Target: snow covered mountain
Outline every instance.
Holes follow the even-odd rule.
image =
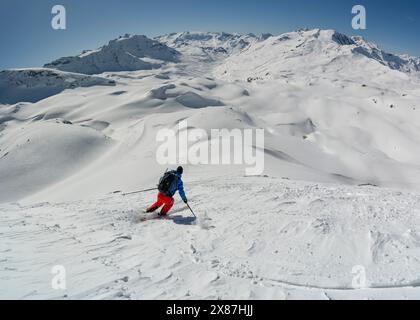
[[[164,62],[174,62],[178,61],[179,55],[177,51],[147,37],[142,35],[126,35],[111,41],[106,45],[96,50],[86,51],[75,57],[64,57],[47,64],[43,67],[57,69],[65,71],[87,74],[96,74],[113,71],[122,71],[145,70],[155,69],[161,67]]]
[[[227,174],[222,177],[188,183],[189,200],[199,218],[195,221],[184,204],[177,202],[171,220],[154,220],[140,222],[139,207],[149,204],[155,193],[124,196],[117,193],[82,201],[55,203],[40,203],[32,205],[12,204],[0,204],[0,250],[3,254],[0,260],[0,299],[115,299],[124,300],[147,299],[308,299],[326,300],[347,299],[418,299],[420,292],[418,277],[420,249],[420,194],[372,187],[360,187],[291,181],[264,177],[234,177]],[[67,290],[51,290],[51,268],[56,265],[65,266]]]
[[[382,50],[375,44],[367,41],[361,37],[354,36],[352,39],[356,47],[353,49],[355,53],[363,54],[370,58],[377,60],[378,62],[391,68],[392,69],[397,70],[408,73],[416,73],[420,72],[420,59],[418,58],[407,55],[397,55],[386,52]]]
[[[376,77],[388,73],[393,78],[404,78],[404,76],[388,71],[395,70],[420,79],[420,59],[406,56],[400,56],[387,53],[381,50],[374,44],[370,43],[359,37],[349,37],[332,30],[325,30],[316,29],[312,30],[302,30],[271,37],[263,41],[251,43],[246,49],[229,56],[218,69],[220,75],[225,77],[234,76],[249,77],[259,79],[286,78],[294,74],[301,78],[308,73],[318,77],[327,76],[333,80],[339,77],[362,81],[371,79],[366,74]]]
[[[183,32],[181,33],[174,33],[167,35],[155,37],[156,40],[163,43],[172,48],[174,48],[188,56],[196,56],[208,61],[216,61],[245,49],[253,43],[264,40],[270,36],[268,34],[258,37],[252,34],[243,35],[239,34],[235,34],[211,32]]]
[[[13,288],[1,295],[22,298],[65,298],[51,288],[45,278],[52,264],[71,268],[69,283],[81,284],[66,291],[67,298],[319,298],[412,298],[418,295],[419,228],[420,178],[420,94],[419,59],[388,54],[361,38],[347,36],[332,30],[298,30],[278,36],[239,35],[222,33],[178,33],[150,39],[140,36],[125,36],[100,49],[76,57],[59,59],[47,69],[3,72],[0,105],[0,236],[0,251],[6,255],[0,261],[0,288]],[[245,165],[186,165],[184,179],[187,195],[199,218],[195,222],[181,203],[175,209],[173,220],[138,223],[138,214],[154,200],[154,192],[123,197],[120,193],[153,187],[167,166],[156,163],[157,135],[161,129],[173,129],[178,139],[183,132],[178,127],[179,121],[188,121],[188,128],[200,128],[210,133],[212,129],[264,129],[265,170],[262,177],[245,177]],[[366,267],[369,289],[352,290],[352,268],[359,265]],[[210,140],[203,138],[188,145],[197,147]],[[176,254],[169,254],[165,246],[174,246]],[[91,73],[103,73],[94,78]]]
[[[247,35],[212,32],[189,32],[175,33],[157,37],[153,40],[143,36],[137,36],[125,35],[111,41],[106,45],[96,50],[87,50],[78,56],[61,58],[45,65],[44,67],[85,74],[97,74],[105,72],[147,70],[159,68],[166,62],[179,62],[182,54],[188,58],[197,57],[206,62],[220,61],[230,56],[239,54],[244,51],[260,50],[264,47],[273,54],[278,52],[272,50],[274,45],[280,51],[289,53],[286,59],[300,55],[304,56],[309,52],[314,55],[321,53],[329,54],[336,50],[338,56],[349,55],[362,55],[376,61],[389,68],[407,73],[417,74],[420,70],[420,59],[406,55],[396,55],[385,52],[376,45],[365,40],[361,36],[349,37],[332,30],[315,30],[302,30],[277,36],[266,34],[259,36],[252,34]],[[332,46],[333,42],[337,47]]]
[[[57,94],[66,89],[73,89],[81,87],[104,86],[111,86],[115,85],[115,81],[99,77],[97,77],[43,68],[32,68],[30,69],[20,69],[0,71],[0,103],[9,104],[13,104],[19,102],[35,102]]]
[[[22,173],[21,180],[16,178],[13,183],[30,187],[13,189],[8,178],[0,178],[1,199],[14,201],[30,196],[60,199],[77,198],[81,195],[100,195],[114,189],[137,189],[139,182],[145,186],[152,184],[162,169],[155,161],[157,130],[163,126],[173,127],[179,119],[187,119],[192,127],[205,129],[264,128],[265,132],[266,173],[273,176],[316,181],[403,187],[418,187],[420,179],[418,146],[420,142],[420,133],[416,124],[420,119],[419,80],[414,69],[407,73],[408,63],[391,68],[385,61],[372,58],[375,47],[370,45],[371,54],[367,54],[367,42],[346,36],[332,30],[299,30],[278,36],[235,35],[223,33],[181,33],[160,37],[166,44],[156,45],[158,40],[149,40],[144,37],[128,36],[113,41],[98,51],[85,53],[86,61],[95,57],[107,65],[114,49],[132,48],[139,43],[143,57],[150,51],[155,58],[176,61],[155,69],[102,74],[105,81],[83,75],[69,74],[75,78],[94,80],[93,84],[116,84],[112,87],[76,88],[31,104],[19,104],[1,108],[2,124],[3,158],[0,164],[5,172],[24,172],[21,167],[27,157],[20,143],[13,143],[13,131],[18,130],[29,142],[31,153],[41,149],[30,136],[49,121],[70,122],[75,135],[74,146],[80,141],[88,140],[92,129],[111,142],[95,154],[99,162],[90,161],[89,171],[82,157],[77,170],[77,161],[72,161],[73,170],[57,170],[61,175],[49,175],[44,184],[32,183],[31,176]],[[39,74],[52,77],[47,86],[77,87],[72,80],[58,77],[62,73],[45,70]],[[58,159],[45,152],[37,155],[46,171],[54,166],[49,159]],[[151,169],[141,176],[133,175],[140,162]],[[2,77],[12,83],[16,72],[6,71]],[[221,173],[225,167],[209,167],[209,175]],[[54,125],[51,130],[67,130],[68,126]],[[15,88],[27,88],[16,81]],[[241,172],[244,168],[239,166],[234,170]],[[10,95],[14,90],[2,90]],[[52,192],[48,186],[59,192]]]

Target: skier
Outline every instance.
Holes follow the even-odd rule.
[[[187,204],[188,202],[184,191],[182,177],[183,171],[183,167],[179,166],[176,171],[167,171],[160,180],[158,187],[159,192],[157,196],[157,201],[147,209],[146,213],[151,213],[157,211],[162,205],[163,207],[159,215],[165,217],[169,212],[173,206],[174,202],[173,197],[178,190],[181,199]]]

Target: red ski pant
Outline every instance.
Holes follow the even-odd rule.
[[[161,215],[168,215],[166,214],[170,211],[174,204],[174,199],[166,196],[159,192],[157,197],[157,201],[147,209],[147,212],[153,212],[160,208],[162,206],[164,206],[161,211]]]

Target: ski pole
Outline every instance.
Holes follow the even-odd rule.
[[[186,203],[186,204],[191,212],[194,216],[197,220],[197,216],[196,216],[188,203]]]
[[[151,191],[157,190],[157,188],[151,188],[149,189],[138,191],[126,193],[121,194],[124,196],[133,194],[142,193],[146,192]]]

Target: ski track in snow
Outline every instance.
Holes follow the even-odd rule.
[[[154,220],[138,222],[143,210],[154,200],[154,193],[124,196],[117,194],[99,199],[55,204],[48,203],[26,206],[11,204],[0,206],[2,220],[0,226],[0,298],[47,299],[215,299],[280,299],[417,298],[420,293],[418,271],[420,267],[420,194],[372,187],[352,187],[329,184],[308,183],[269,178],[232,178],[225,181],[211,180],[198,184],[191,184],[190,203],[199,216],[196,222],[179,201],[174,209],[171,220]],[[67,291],[54,291],[51,287],[51,268],[55,265],[64,265],[67,273]],[[368,289],[352,289],[352,267],[362,264],[367,270]]]

